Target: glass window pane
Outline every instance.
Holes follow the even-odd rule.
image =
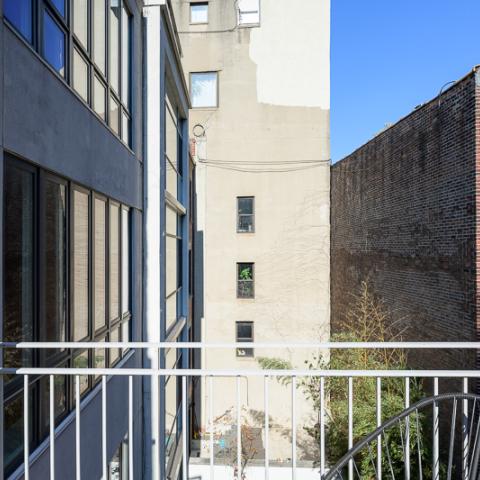
[[[117,361],[120,357],[120,355],[121,349],[114,348],[116,349],[110,349],[110,365],[111,365]],[[110,335],[110,341],[113,342],[119,342],[120,340],[120,326],[113,329]]]
[[[208,21],[208,3],[193,3],[190,5],[191,15],[191,24],[205,23],[209,22]]]
[[[44,57],[47,61],[60,75],[65,76],[65,35],[58,24],[54,20],[47,11],[44,11],[43,32],[43,53]]]
[[[171,193],[174,198],[177,198],[178,194],[178,175],[176,169],[168,159],[166,161],[166,190]]]
[[[54,375],[54,405],[55,419],[57,419],[65,413],[67,409],[67,380],[66,376]],[[50,421],[49,409],[50,391],[50,383],[49,376],[44,376],[39,381],[41,400],[40,420],[41,422],[41,432],[45,434],[48,432]],[[66,368],[67,364],[61,364],[59,368]]]
[[[208,72],[204,73],[191,73],[191,87],[192,105],[194,108],[217,107],[217,72]]]
[[[93,367],[96,368],[105,368],[106,366],[106,351],[105,347],[100,349],[95,349],[94,352]],[[101,376],[99,375],[95,375],[94,378],[96,380]],[[105,342],[105,338],[98,340],[100,342]]]
[[[243,323],[239,322],[238,324],[237,322],[237,338],[239,341],[246,340],[251,341],[253,336],[252,333],[253,333],[252,324],[248,323]]]
[[[52,2],[60,14],[64,17],[65,17],[65,0],[52,0]],[[78,3],[78,0],[76,0],[73,2],[74,4]],[[85,0],[79,0],[82,1],[87,1]]]
[[[109,78],[110,84],[115,91],[119,94],[119,63],[120,61],[119,52],[120,15],[121,16],[120,0],[110,0],[110,8],[109,23],[110,27],[109,36],[110,40],[109,53],[109,58],[110,60],[109,65],[110,69],[109,74]]]
[[[166,230],[167,234],[176,235],[177,235],[177,215],[176,211],[171,208],[171,207],[167,205],[166,208]]]
[[[130,145],[130,120],[127,114],[123,111],[122,112],[122,140],[126,143],[124,144]]]
[[[88,101],[88,89],[89,67],[87,63],[75,48],[73,54],[73,86],[74,88],[87,103]]]
[[[168,331],[171,326],[176,322],[177,318],[177,294],[173,295],[167,299],[166,304],[166,330]]]
[[[4,0],[3,5],[4,15],[8,20],[22,35],[28,42],[32,43],[32,0]]]
[[[126,342],[130,341],[130,320],[122,322],[121,330],[122,338],[123,343],[124,342]],[[123,351],[124,352],[128,350],[127,348],[124,348]]]
[[[93,95],[93,104],[95,112],[104,120],[106,119],[106,110],[105,106],[106,102],[106,88],[100,80],[94,74]]]
[[[110,320],[116,320],[119,316],[119,253],[120,255],[119,246],[119,206],[114,204],[110,204],[110,241],[109,270],[110,276],[109,281],[110,303]]]
[[[254,298],[254,280],[253,263],[238,263],[237,266],[237,298]]]
[[[175,442],[175,423],[177,412],[178,403],[177,396],[177,382],[176,377],[168,377],[167,382],[165,388],[165,428],[166,438],[168,442],[167,447],[170,446],[171,447]],[[170,435],[172,437],[169,439]]]
[[[238,200],[238,213],[241,214],[253,214],[253,198],[251,197],[239,197]]]
[[[130,107],[130,86],[131,64],[131,21],[130,16],[124,6],[122,9],[122,102],[128,107]]]
[[[166,294],[167,296],[176,290],[178,286],[178,255],[177,248],[178,240],[175,238],[167,236],[166,239]]]
[[[94,280],[95,284],[94,293],[94,301],[95,331],[106,325],[106,235],[106,204],[103,200],[96,198],[94,204],[95,227],[94,236]]]
[[[34,256],[34,173],[19,169],[7,162],[5,171],[4,196],[5,227],[4,234],[4,341],[10,342],[27,341],[33,340],[33,304]],[[31,351],[24,349],[4,349],[4,367],[12,367],[31,366]]]
[[[88,336],[88,311],[89,305],[88,298],[89,282],[88,278],[89,260],[89,196],[81,191],[74,190],[73,199],[73,249],[74,253],[73,258],[73,271],[74,307],[73,311],[74,315],[73,321],[74,325],[74,341],[79,341]]]
[[[88,0],[73,0],[73,30],[75,34],[78,39],[87,50],[88,46]]]
[[[66,189],[64,185],[48,179],[44,182],[44,212],[45,218],[39,221],[44,225],[45,232],[44,249],[45,247],[44,258],[45,266],[43,286],[44,290],[44,305],[45,315],[41,338],[45,341],[65,341],[66,335],[66,261],[67,257],[66,242]]]
[[[73,368],[88,368],[89,364],[88,359],[88,350],[74,357],[73,364]],[[79,377],[80,389],[81,395],[88,390],[88,375],[83,375]]]
[[[175,122],[169,109],[166,107],[166,140],[166,153],[169,159],[175,167],[177,165],[178,149],[178,133]]]
[[[118,102],[111,96],[110,95],[110,99],[109,106],[110,104],[109,120],[109,124],[113,131],[117,134],[119,134],[119,114],[120,114]]]
[[[7,470],[11,470],[16,466],[22,463],[23,457],[23,449],[24,437],[23,433],[24,425],[24,416],[23,407],[24,396],[23,392],[4,405],[4,437],[3,441],[4,449],[4,465]],[[33,389],[31,389],[29,401],[30,409],[30,413],[33,414]],[[33,430],[33,422],[30,422],[30,438],[32,438]]]
[[[106,0],[93,0],[93,59],[103,74],[105,74],[106,60]]]
[[[122,207],[122,313],[127,313],[130,308],[130,239],[129,216],[129,211]]]

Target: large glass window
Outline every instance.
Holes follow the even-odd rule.
[[[4,322],[3,340],[7,342],[29,341],[33,340],[34,317],[34,249],[35,176],[32,170],[18,167],[8,163],[5,172],[5,214],[4,249]],[[31,354],[30,350],[4,349],[4,367],[17,367],[31,365]]]
[[[73,195],[73,276],[73,307],[74,317],[73,319],[74,331],[73,341],[80,341],[88,336],[89,332],[89,271],[89,197],[87,193],[78,190],[74,190]]]
[[[111,86],[115,92],[119,93],[119,86],[120,48],[120,33],[121,11],[120,0],[110,0],[109,29],[109,42],[110,40],[109,53],[109,77]]]
[[[198,73],[192,73],[190,78],[191,82],[190,89],[192,101],[192,106],[195,108],[214,108],[218,106],[218,72],[200,72]]]
[[[44,255],[43,276],[44,317],[41,332],[43,341],[66,341],[66,327],[67,313],[66,308],[67,288],[67,220],[66,185],[48,176],[43,185],[42,197],[43,209],[40,225],[44,225],[44,234],[43,245]]]
[[[128,341],[130,329],[130,281],[129,276],[131,235],[129,225],[129,208],[36,167],[6,155],[4,182],[4,286],[5,292],[3,341]],[[109,351],[102,347],[93,351],[62,348],[45,350],[9,349],[4,351],[4,365],[8,367],[44,366],[65,368],[106,367],[119,361],[124,353],[120,348]],[[23,434],[22,415],[17,415],[23,400],[23,382],[20,376],[4,377],[5,446],[4,455],[6,470],[9,474],[22,462]],[[35,376],[31,384],[31,447],[36,447],[49,433],[49,376]],[[58,423],[74,406],[74,376],[55,376],[55,412]],[[83,375],[80,379],[81,394],[93,387],[93,380]],[[116,315],[112,322],[107,322],[107,297],[111,302],[108,307]]]
[[[33,41],[32,28],[33,23],[32,6],[32,0],[4,0],[3,5],[4,15],[13,26],[22,34],[25,39],[31,43]]]
[[[73,5],[73,29],[74,33],[81,44],[88,50],[88,0],[74,0]]]
[[[4,0],[4,14],[10,24],[39,52],[55,71],[65,79],[79,95],[99,116],[126,145],[131,146],[132,50],[132,17],[124,0],[54,0]]]
[[[95,198],[94,205],[94,238],[93,242],[94,250],[94,311],[95,319],[94,326],[96,331],[106,326],[106,201],[100,198]]]
[[[88,64],[81,55],[76,48],[74,48],[73,55],[73,87],[86,102],[88,102],[88,90],[89,72],[89,68]]]
[[[64,32],[60,26],[53,18],[46,9],[44,12],[43,33],[44,31],[43,40],[43,54],[48,63],[62,76],[65,76],[65,43],[66,41]]]
[[[119,225],[119,205],[114,203],[110,203],[109,217],[109,234],[110,238],[109,247],[109,290],[110,302],[109,307],[110,317],[110,321],[116,321],[119,317],[119,288],[120,282],[119,273],[120,248]]]
[[[106,0],[93,0],[93,57],[94,61],[102,73],[105,74],[106,70],[105,68],[106,64]]]

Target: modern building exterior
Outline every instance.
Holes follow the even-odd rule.
[[[190,294],[189,287],[189,193],[193,168],[188,153],[188,95],[180,61],[180,47],[170,3],[129,0],[0,0],[0,141],[2,226],[1,255],[1,337],[3,342],[113,342],[179,340],[188,339]],[[54,375],[52,384],[48,375],[0,375],[0,393],[2,400],[0,447],[0,478],[24,478],[25,429],[28,433],[29,478],[59,478],[147,478],[175,478],[180,470],[181,442],[185,422],[178,410],[181,394],[176,377],[156,381],[146,377],[132,377],[132,401],[127,377]],[[180,368],[188,365],[188,356],[182,349],[156,352],[130,348],[72,348],[67,346],[54,349],[3,349],[2,367],[69,368],[160,368],[173,363]],[[134,444],[133,465],[127,465],[129,446]],[[51,429],[49,412],[53,412],[55,426]],[[55,456],[50,447],[54,429]],[[81,396],[76,416],[77,391]]]
[[[478,287],[479,135],[479,106],[480,80],[479,71],[476,67],[472,72],[448,87],[438,96],[422,105],[345,158],[332,166],[331,179],[331,193],[332,331],[338,331],[354,299],[345,292],[357,293],[360,282],[368,280],[372,288],[390,312],[392,322],[396,322],[405,340],[424,341],[479,341]],[[425,368],[470,368],[477,366],[474,354],[451,350],[439,352],[411,352],[410,358],[413,366]]]
[[[183,51],[183,64],[191,95],[190,134],[197,163],[196,194],[197,215],[195,283],[198,295],[195,307],[195,339],[204,342],[281,342],[326,340],[329,334],[329,46],[330,5],[328,0],[304,0],[294,7],[285,0],[244,0],[178,1],[173,2]],[[236,350],[204,350],[196,356],[196,365],[209,369],[235,368],[241,371],[260,367],[257,361],[260,356],[280,357],[300,367],[313,351],[259,350],[240,348]],[[236,393],[235,380],[215,379],[213,393],[204,379],[196,394],[196,433],[208,431],[210,403],[213,399],[215,419],[232,412]],[[289,455],[289,441],[283,433],[290,428],[290,398],[287,388],[272,381],[272,398],[282,398],[282,402],[271,402],[272,423],[271,436],[272,459],[286,459]],[[240,397],[246,420],[253,422],[250,413],[263,408],[263,382],[251,378],[242,380]],[[298,415],[305,420],[312,414],[306,402],[298,402]],[[235,431],[227,429],[217,447],[221,450]],[[209,442],[203,442],[204,455]]]

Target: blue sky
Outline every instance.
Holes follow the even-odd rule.
[[[414,107],[437,95],[441,88],[446,82],[463,77],[476,63],[480,64],[480,0],[332,0],[331,91],[331,144],[333,161],[339,160],[367,141],[388,123],[392,123],[411,111]]]

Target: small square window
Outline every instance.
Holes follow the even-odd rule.
[[[216,108],[218,105],[218,72],[203,72],[199,73],[191,73],[191,88],[192,106],[195,108]]]
[[[260,22],[260,0],[238,0],[238,25],[258,25]]]
[[[200,2],[196,3],[190,3],[190,24],[204,24],[208,23],[208,2]]]
[[[255,229],[254,220],[254,197],[237,197],[237,233],[253,233]]]
[[[244,298],[242,299],[254,298],[254,263],[237,263],[237,298]]]
[[[254,332],[253,322],[236,322],[236,343],[245,342],[254,342],[253,330]],[[237,348],[236,353],[237,357],[254,357],[254,348]]]

